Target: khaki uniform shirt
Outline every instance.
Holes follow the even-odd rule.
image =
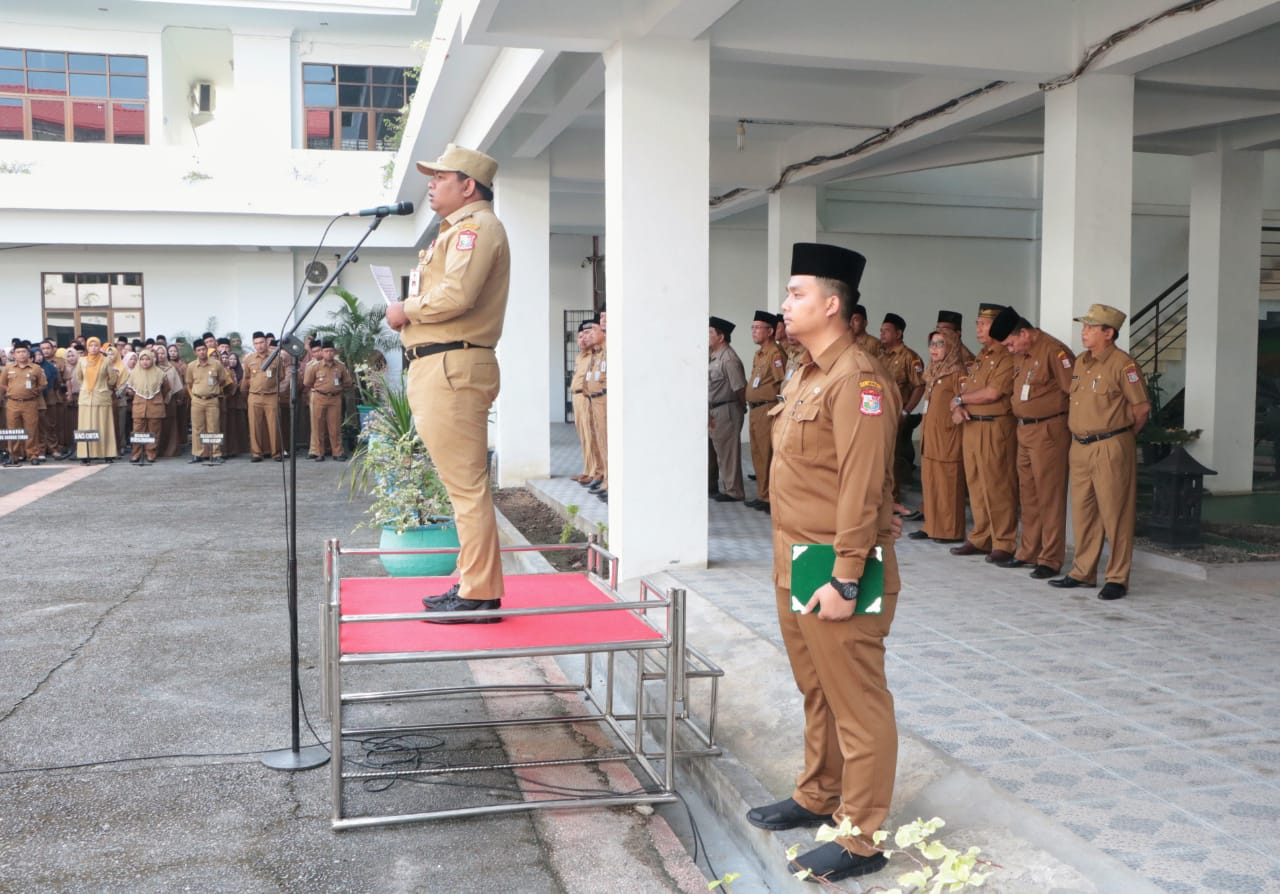
[[[599,394],[607,390],[607,345],[602,345],[591,348],[591,356],[584,380],[584,392],[591,395]]]
[[[1069,429],[1073,435],[1080,437],[1116,431],[1133,425],[1135,421],[1132,411],[1133,406],[1149,402],[1144,376],[1131,356],[1111,345],[1097,358],[1087,350],[1077,358],[1070,386]]]
[[[3,394],[9,400],[26,402],[36,400],[42,393],[48,383],[43,368],[31,361],[22,365],[15,363],[4,366],[4,376],[0,381],[3,385]]]
[[[884,353],[879,358],[898,388],[901,400],[904,407],[914,389],[924,385],[923,372],[924,366],[919,355],[903,343]]]
[[[1041,419],[1056,416],[1067,411],[1069,393],[1075,361],[1074,354],[1061,342],[1044,332],[1037,332],[1035,340],[1026,355],[1017,355],[1014,359],[1012,410],[1015,416],[1025,419]]]
[[[593,348],[580,349],[576,358],[574,371],[570,386],[571,393],[576,394],[584,391],[586,377],[593,358]]]
[[[884,593],[898,593],[900,584],[891,529],[894,445],[900,410],[898,394],[885,377],[883,366],[854,348],[851,334],[844,333],[815,359],[804,364],[783,390],[782,401],[769,413],[774,417],[771,492],[774,550],[774,584],[789,587],[791,546],[802,543],[834,543],[836,559],[832,575],[846,579],[860,579],[867,558],[877,544],[883,549]]]
[[[785,376],[786,359],[775,341],[769,339],[754,354],[751,378],[746,390],[746,400],[751,403],[775,402],[780,392]]]
[[[196,398],[215,398],[220,396],[235,383],[229,371],[220,362],[206,359],[205,361],[192,360],[188,365],[185,376],[185,387]]]
[[[971,415],[986,416],[1008,415],[1011,411],[1011,397],[1013,389],[1013,356],[1000,344],[994,343],[982,349],[968,368],[968,375],[961,379],[962,394],[989,386],[994,388],[1001,394],[994,403],[976,403],[966,402],[965,406]]]
[[[255,352],[249,354],[243,360],[244,373],[240,386],[240,391],[260,395],[277,395],[279,389],[278,382],[287,373],[281,363],[284,354],[279,355],[270,368],[263,370],[263,362],[271,355],[269,350],[266,355],[260,355]],[[187,383],[191,381],[188,373]],[[190,365],[194,365],[194,360]]]
[[[405,347],[461,341],[485,347],[495,347],[502,333],[510,279],[510,255],[505,229],[494,213],[490,202],[478,201],[466,205],[444,219],[438,235],[430,247],[420,253],[419,264],[410,283],[410,295],[403,306],[410,322],[401,329],[401,338]]]
[[[871,356],[876,357],[882,353],[882,347],[879,339],[867,332],[865,332],[861,335],[854,339],[854,343],[865,352]]]
[[[304,376],[304,386],[317,394],[324,396],[333,396],[340,395],[352,386],[353,380],[345,364],[336,359],[329,364],[322,360],[310,363],[307,367]]]
[[[735,393],[745,388],[747,382],[743,365],[735,350],[727,344],[709,358],[709,383],[708,402],[710,407],[719,404],[731,403],[737,400]]]

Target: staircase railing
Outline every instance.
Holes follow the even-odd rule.
[[[1130,333],[1130,353],[1148,376],[1160,371],[1159,365],[1162,352],[1186,337],[1188,305],[1188,275],[1184,274],[1156,297],[1133,315]]]

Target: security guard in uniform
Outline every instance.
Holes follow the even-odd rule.
[[[881,361],[898,389],[902,406],[895,449],[893,498],[896,503],[900,502],[903,484],[912,483],[915,467],[912,434],[921,421],[921,416],[912,415],[924,394],[925,386],[923,375],[924,366],[919,355],[903,343],[906,321],[899,314],[887,313],[880,329]]]
[[[745,394],[748,410],[748,425],[752,463],[757,480],[758,497],[744,505],[766,512],[770,511],[769,476],[769,465],[772,459],[772,418],[768,413],[777,402],[785,374],[785,358],[774,338],[778,316],[766,311],[756,310],[751,328],[752,340],[758,347],[753,359],[753,366]]]
[[[789,332],[807,348],[811,358],[788,383],[774,412],[773,506],[774,580],[781,633],[805,710],[803,769],[790,798],[748,811],[747,820],[761,829],[782,830],[848,820],[861,831],[856,837],[842,837],[795,858],[796,865],[832,882],[877,871],[888,861],[870,842],[887,817],[893,790],[897,753],[897,730],[884,668],[884,641],[893,620],[900,584],[894,545],[891,487],[893,447],[900,411],[898,394],[879,363],[855,347],[847,321],[865,263],[863,255],[834,246],[798,242],[794,247],[788,293],[782,308]],[[790,563],[793,544],[833,543],[836,555],[831,582],[820,587],[803,613],[790,610]],[[878,546],[883,553],[882,613],[854,615],[858,584],[868,558]]]
[[[498,162],[481,152],[450,144],[438,161],[417,163],[418,170],[430,176],[429,203],[441,220],[440,231],[411,276],[408,301],[390,304],[386,321],[397,330],[412,361],[408,375],[408,395],[418,431],[453,505],[460,543],[458,562],[459,584],[442,595],[423,599],[428,613],[499,609],[504,590],[495,512],[490,490],[487,456],[487,417],[501,385],[495,348],[502,333],[510,280],[510,254],[505,229],[492,210],[493,184]],[[496,618],[438,619],[442,623],[493,622]]]
[[[1017,421],[1017,467],[1021,513],[1021,539],[1014,558],[995,563],[1009,569],[1035,564],[1031,577],[1044,580],[1059,575],[1065,556],[1065,538],[1068,454],[1071,441],[1067,425],[1068,396],[1075,359],[1068,346],[1031,325],[1011,308],[1004,309],[990,327],[991,339],[1001,341],[1014,357],[1012,411]]]
[[[1073,439],[1070,451],[1071,500],[1075,550],[1074,563],[1068,575],[1048,581],[1057,588],[1093,587],[1104,538],[1110,543],[1110,554],[1105,571],[1106,582],[1097,595],[1102,600],[1120,599],[1127,594],[1132,557],[1136,507],[1136,435],[1148,421],[1152,409],[1143,374],[1132,357],[1114,346],[1115,336],[1127,317],[1122,311],[1106,305],[1092,304],[1087,314],[1075,319],[1083,324],[1082,343],[1087,350],[1077,358],[1070,388],[1068,423]]]

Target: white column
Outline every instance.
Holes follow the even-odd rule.
[[[1130,288],[1132,208],[1133,80],[1131,76],[1091,75],[1046,94],[1044,144],[1040,327],[1078,348],[1079,325],[1071,322],[1093,303],[1107,304],[1130,313]],[[1129,327],[1122,327],[1117,343],[1127,346]]]
[[[779,311],[789,277],[792,249],[794,242],[817,242],[817,187],[802,185],[791,185],[770,194],[768,198],[768,212],[767,303],[758,305],[774,312]]]
[[[292,83],[301,75],[292,70],[291,33],[286,31],[271,33],[269,29],[233,33],[232,41],[234,86],[234,114],[237,124],[234,130],[245,139],[252,139],[254,145],[269,151],[284,150],[292,146],[292,115],[285,111],[293,108]]]
[[[605,51],[605,145],[608,339],[609,545],[620,557],[621,577],[628,578],[675,566],[704,566],[707,560],[708,514],[706,490],[707,362],[707,319],[709,311],[709,50],[707,42],[624,40]]]
[[[1185,428],[1204,430],[1199,440],[1187,446],[1190,453],[1219,474],[1204,483],[1216,493],[1249,493],[1252,489],[1257,364],[1263,159],[1261,153],[1220,151],[1194,157],[1190,213],[1190,243],[1185,406]]]
[[[546,374],[550,361],[550,329],[552,325],[550,306],[550,185],[549,162],[545,155],[539,159],[502,161],[495,182],[495,210],[507,230],[511,254],[511,286],[502,340],[499,344],[502,384],[496,407],[496,431],[495,444],[499,487],[522,486],[528,478],[550,478],[550,431],[547,410],[551,387]]]

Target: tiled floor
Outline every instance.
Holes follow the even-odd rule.
[[[1025,570],[995,569],[977,557],[955,558],[935,543],[901,540],[898,551],[905,587],[888,645],[888,667],[899,723],[956,757],[1171,892],[1280,892],[1280,570],[1274,590],[1261,593],[1154,571],[1136,571],[1128,599],[1099,603],[1092,590],[1061,592],[1029,579]],[[710,569],[675,574],[690,589],[733,612],[758,635],[778,640],[769,575],[769,518],[739,504],[710,504]],[[578,448],[570,426],[553,426],[553,474],[575,474]],[[584,519],[606,521],[608,508],[562,477],[538,486],[583,505]]]

